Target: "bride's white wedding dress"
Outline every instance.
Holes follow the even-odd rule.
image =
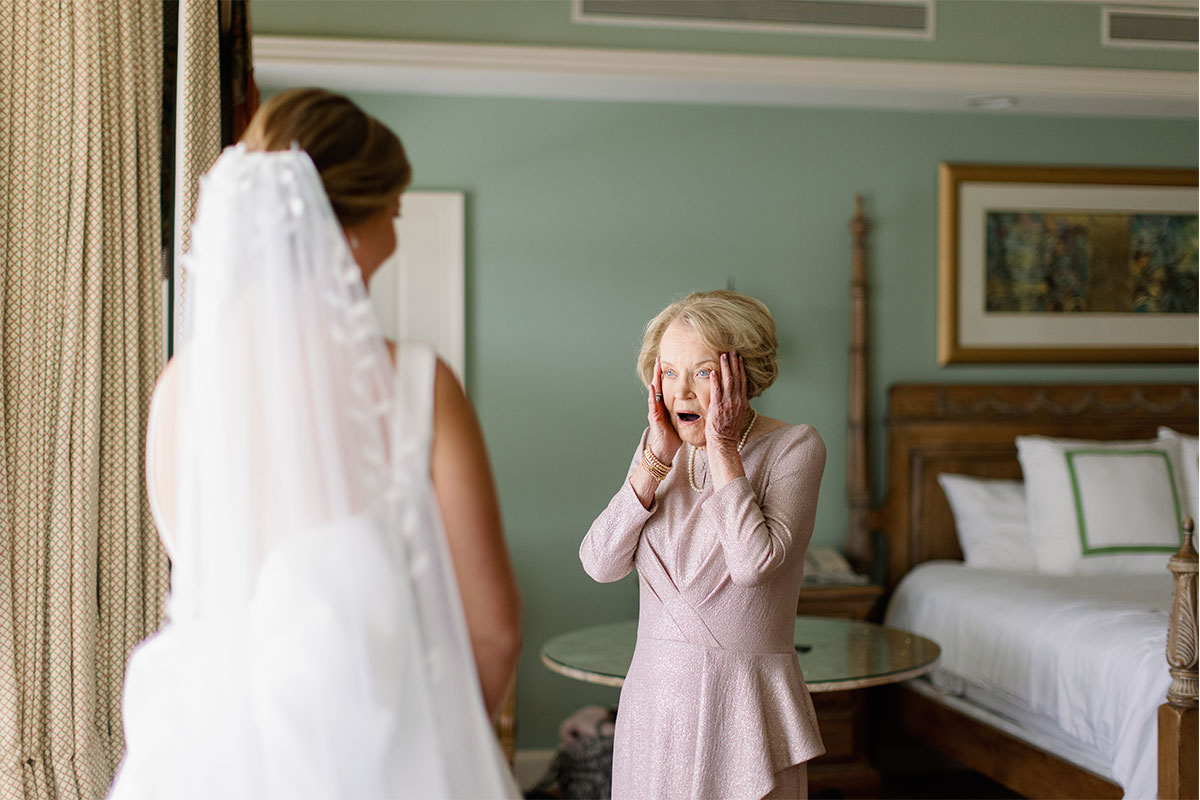
[[[264,154],[231,147],[203,183],[189,266],[189,338],[177,361],[177,378],[167,403],[156,392],[150,426],[173,425],[175,470],[150,465],[170,486],[151,486],[155,516],[174,559],[168,624],[136,650],[127,670],[124,706],[127,752],[111,792],[113,798],[366,798],[511,797],[517,794],[484,711],[457,588],[429,475],[435,357],[423,346],[402,346],[393,371],[354,264],[308,157],[300,151]]]

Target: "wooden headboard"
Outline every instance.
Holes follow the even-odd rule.
[[[904,384],[890,387],[887,423],[887,483],[885,500],[872,516],[872,527],[883,532],[887,543],[886,584],[889,589],[916,564],[932,559],[961,559],[953,518],[936,476],[945,472],[997,478],[1022,478],[1013,438],[1029,434],[1103,440],[1155,438],[1161,424],[1188,433],[1197,433],[1197,387],[1185,384],[1051,385]]]

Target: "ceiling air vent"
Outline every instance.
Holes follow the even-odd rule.
[[[1181,9],[1144,9],[1104,7],[1102,19],[1102,41],[1104,45],[1148,48],[1187,49],[1196,49],[1198,38],[1198,15],[1195,10]]]
[[[734,30],[752,30],[781,33],[844,34],[866,36],[933,38],[933,0],[575,0],[575,22],[587,23],[653,27],[685,27]]]

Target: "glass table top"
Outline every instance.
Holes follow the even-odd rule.
[[[921,675],[933,668],[940,654],[940,647],[928,638],[867,622],[815,616],[796,616],[794,641],[799,661],[810,692],[839,691],[898,682]],[[621,686],[632,659],[636,639],[637,621],[631,620],[584,628],[559,635],[546,642],[541,651],[542,662],[551,670],[578,680],[610,686]]]

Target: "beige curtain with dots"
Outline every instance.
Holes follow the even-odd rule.
[[[134,645],[159,626],[167,584],[167,563],[149,514],[144,478],[144,442],[149,397],[161,366],[160,227],[160,173],[162,46],[162,0],[0,0],[0,567],[0,798],[96,798],[104,796],[123,749],[120,703],[125,663]]]

